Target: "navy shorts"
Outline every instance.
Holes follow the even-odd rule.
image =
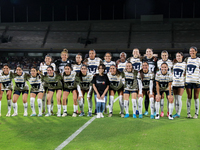
[[[22,96],[24,94],[28,94],[28,90],[26,91],[14,91],[14,94],[20,95],[22,92]]]
[[[40,93],[44,93],[44,91],[41,91],[37,92],[29,92],[32,93],[36,94],[36,95]]]
[[[161,94],[165,93],[167,97],[169,95],[169,91],[160,91],[160,95],[163,95]],[[171,95],[173,95],[173,92],[171,90]],[[157,96],[157,93],[156,94]]]
[[[173,89],[176,90],[180,88],[184,88],[184,86],[173,86]]]
[[[200,88],[200,84],[194,83],[185,83],[185,87],[191,89]]]
[[[62,90],[70,93],[70,91],[73,92],[73,91],[78,89],[74,88],[75,89],[64,89]]]
[[[138,91],[132,91],[124,90],[124,92],[122,93],[127,94],[138,93]]]
[[[50,91],[54,92],[59,90],[63,90],[61,89],[48,89],[48,91]]]

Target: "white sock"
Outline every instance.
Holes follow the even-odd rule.
[[[57,115],[61,115],[61,105],[57,105],[57,110],[58,108]]]
[[[23,103],[24,107],[24,114],[26,112],[27,114],[28,103],[26,102],[27,103]]]
[[[187,114],[190,114],[191,101],[191,99],[187,99]]]
[[[42,114],[42,99],[37,99],[38,105],[39,114]]]
[[[159,114],[160,104],[161,103],[156,101],[155,103],[156,113],[157,114]]]
[[[178,99],[178,95],[174,95],[174,102],[176,113],[178,112],[178,107],[179,103]]]
[[[82,100],[78,100],[79,105],[81,112],[85,111],[83,109],[83,98],[80,99]]]
[[[92,99],[90,97],[90,101],[87,97],[88,106],[89,112],[92,113],[92,107],[93,107],[92,103]]]
[[[123,96],[121,94],[119,97],[119,103],[121,111],[121,114],[124,114],[124,107]]]
[[[11,100],[7,100],[8,106],[8,112],[10,113],[11,112],[11,108],[12,102]]]
[[[73,105],[74,111],[76,113],[78,109],[78,105]]]
[[[13,104],[14,113],[16,113],[17,115],[18,111],[18,107],[17,103],[18,102],[14,103]]]
[[[124,100],[124,106],[126,114],[129,114],[129,103],[128,105],[129,101],[128,100]]]
[[[154,115],[154,98],[151,97],[149,100],[150,100],[150,105],[151,111],[151,115]]]
[[[42,103],[43,111],[45,111],[46,102],[46,98],[47,94],[45,92],[42,99]]]
[[[199,111],[199,99],[194,99],[195,103],[195,114],[198,115]]]
[[[110,96],[109,99],[109,113],[112,113],[113,111],[114,98],[114,96]]]
[[[51,114],[51,105],[47,105],[48,114]]]
[[[63,113],[66,113],[67,111],[67,105],[63,105]]]
[[[161,98],[160,103],[161,112],[164,111],[164,99],[162,99]]]
[[[132,99],[132,102],[133,114],[137,113],[136,112],[136,105],[137,107],[136,99]]]
[[[169,100],[167,98],[167,112],[169,112]]]
[[[178,105],[179,105],[177,114],[180,115],[181,114],[182,104],[182,96],[178,95],[177,98],[178,96]]]
[[[142,105],[143,99],[144,98],[140,97],[138,99],[138,106],[139,114],[142,114]]]
[[[53,113],[53,106],[54,102],[53,97],[52,95],[51,102],[51,110]]]
[[[30,100],[31,109],[33,114],[36,114],[35,109],[35,98],[31,97]]]
[[[174,105],[173,103],[169,103],[169,115],[172,115],[173,111]]]

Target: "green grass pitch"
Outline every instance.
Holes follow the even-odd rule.
[[[132,119],[132,106],[131,101],[129,106],[130,118],[120,118],[119,112],[120,112],[119,102],[117,100],[114,105],[114,115],[109,119],[105,113],[105,118],[96,119],[87,127],[73,140],[63,149],[78,149],[82,150],[95,149],[106,149],[110,150],[123,149],[139,149],[143,150],[145,149],[149,150],[162,149],[200,149],[200,119],[186,119],[186,94],[185,92],[182,99],[183,103],[181,117],[170,121],[166,116],[159,119],[161,120],[150,119],[150,115],[146,116],[142,119]],[[14,117],[5,117],[7,110],[7,102],[4,94],[2,101],[2,108],[0,120],[0,149],[5,150],[52,150],[57,147],[91,118],[86,116],[73,118],[71,116],[73,112],[73,105],[72,94],[69,95],[68,110],[69,116],[64,118],[55,116],[47,117],[23,117],[23,110],[22,97],[20,96],[18,103],[18,116]],[[54,96],[54,112],[57,112],[57,105],[55,95]],[[31,114],[30,101],[30,97],[28,97],[28,113]],[[194,101],[192,101],[191,114],[194,115]],[[86,114],[88,108],[86,101],[84,110]],[[165,99],[165,115],[167,111],[166,105],[167,104]],[[37,101],[35,101],[36,108],[36,112],[38,112],[37,106]],[[144,113],[144,106],[143,111]]]

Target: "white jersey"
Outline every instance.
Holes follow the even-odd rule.
[[[35,77],[33,77],[31,76],[28,80],[31,86],[31,88],[30,92],[43,92],[44,90],[43,84],[44,84],[42,81],[41,77],[39,75]]]
[[[158,60],[157,65],[157,66],[160,72],[161,70],[161,64],[163,63],[167,63],[168,65],[168,70],[171,74],[173,68],[173,64],[171,60],[167,59],[167,61],[163,61],[162,59]]]
[[[81,62],[81,64],[77,65],[79,64],[74,64],[72,65],[73,71],[78,72],[80,72],[82,64]]]
[[[200,68],[200,58],[198,58],[192,59],[190,56],[186,61],[187,66],[186,75],[186,83],[199,83],[200,77],[199,78],[200,71],[199,66]]]
[[[90,86],[92,86],[92,83],[91,83],[93,79],[93,75],[91,73],[87,73],[87,75],[85,76],[80,77],[79,84],[79,85],[81,89],[82,90],[86,91],[89,90]]]
[[[131,58],[127,59],[131,62],[134,70],[140,71],[142,67],[142,63],[140,59],[140,58],[129,57]]]
[[[12,74],[11,70],[8,74],[8,75],[3,74],[3,71],[0,75],[0,83],[3,83],[1,85],[1,89],[2,91],[7,90],[12,90],[13,88],[12,78],[11,75],[12,77],[11,73]]]
[[[160,71],[156,73],[155,81],[158,82],[159,82],[160,91],[168,91],[169,89],[169,82],[172,82],[173,80],[173,78],[172,73],[168,72],[166,72],[168,73],[164,75],[160,72],[162,71]]]
[[[124,73],[125,72],[121,72],[117,77],[117,75],[113,75],[110,73],[107,74],[108,78],[110,82],[110,87],[111,89],[116,91],[122,88],[123,87]]]
[[[123,62],[118,63],[117,67],[120,72],[122,72],[126,67],[126,65],[127,61]]]
[[[71,74],[70,75],[66,75],[65,73],[62,74],[64,83],[64,89],[73,89],[77,88],[76,77],[76,72],[75,71],[71,71]]]
[[[129,72],[125,71],[124,70],[125,80],[124,90],[131,91],[137,91],[138,89],[138,84],[137,79],[138,71]]]
[[[101,61],[102,61],[99,57],[95,57],[95,59],[93,59],[87,58],[87,62],[86,60],[88,67],[89,74],[90,73],[94,74],[93,75],[98,73],[98,66],[99,66]]]
[[[185,78],[186,64],[185,62],[179,62],[181,63],[177,62],[179,63],[174,64],[173,69],[173,79],[172,86],[184,86],[185,84]]]
[[[46,63],[43,64],[42,62],[40,65],[39,71],[43,74],[41,75],[46,75],[47,74],[47,70],[48,66],[52,66],[54,70],[55,71],[56,71],[56,67],[55,63],[51,63],[50,65],[46,65]]]
[[[108,73],[111,65],[115,65],[117,64],[113,61],[107,62],[105,61],[103,62],[106,67],[105,72],[106,73]]]
[[[29,87],[27,83],[26,84],[27,79],[27,75],[28,76],[30,75],[23,72],[21,76],[17,75],[14,77],[15,85],[14,90],[17,91],[25,91],[29,90]]]
[[[142,73],[138,72],[138,77],[136,78],[141,79],[142,83],[142,89],[146,89],[145,90],[149,89],[150,84],[150,80],[152,80],[153,81],[155,77],[154,74],[154,72],[151,72],[150,69],[147,73],[143,73],[143,81],[141,78],[141,74]]]

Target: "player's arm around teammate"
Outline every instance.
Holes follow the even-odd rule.
[[[58,74],[57,75],[54,71],[54,68],[52,66],[48,66],[47,69],[47,74],[48,75],[44,76],[44,81],[47,86],[47,91],[48,89],[47,96],[47,105],[48,113],[44,116],[48,117],[51,116],[51,100],[54,94],[54,92],[56,92],[57,106],[58,111],[57,112],[57,117],[60,117],[61,115],[61,102],[62,88],[62,84],[61,79],[62,81],[62,76]]]
[[[31,86],[30,93],[30,103],[32,111],[32,114],[29,116],[36,116],[35,107],[35,100],[36,96],[38,96],[37,98],[38,106],[39,114],[38,112],[38,117],[42,117],[42,100],[44,92],[43,81],[43,76],[38,74],[38,71],[36,67],[31,67],[31,76],[29,76],[27,80],[28,80]]]
[[[66,101],[70,93],[70,91],[72,92],[73,96],[73,100],[74,104],[73,107],[74,109],[72,117],[76,117],[77,115],[78,106],[77,99],[77,93],[78,95],[77,91],[76,72],[72,71],[71,65],[67,64],[64,68],[63,79],[63,85],[64,83],[63,88],[64,86],[63,91],[63,108],[64,114],[63,112],[63,117],[67,116],[67,105]]]
[[[93,84],[93,88],[95,92],[96,101],[97,101],[96,105],[97,113],[97,118],[103,118],[104,116],[103,117],[103,112],[105,108],[105,103],[107,95],[107,92],[109,88],[109,83],[110,83],[106,74],[104,74],[104,72],[106,68],[104,64],[100,64],[98,68],[99,72],[99,74],[96,74],[93,78],[92,82]]]
[[[11,109],[11,103],[12,105],[11,99],[13,86],[12,81],[12,75],[13,73],[11,72],[9,67],[8,64],[3,64],[3,67],[2,72],[0,78],[1,84],[0,89],[1,87],[0,94],[0,117],[1,115],[1,102],[3,95],[4,91],[6,91],[6,94],[8,106],[8,111],[6,115],[8,117],[10,117]]]

